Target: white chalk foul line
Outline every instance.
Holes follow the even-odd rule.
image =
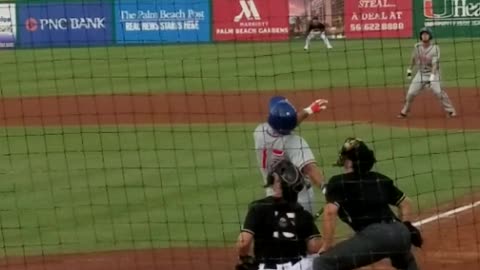
[[[454,215],[459,213],[476,207],[480,205],[480,201],[476,201],[476,202],[460,207],[453,209],[449,211],[426,218],[413,223],[412,224],[417,227],[431,222]]]

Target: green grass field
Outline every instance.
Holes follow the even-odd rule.
[[[1,129],[0,141],[2,180],[0,184],[1,249],[6,255],[58,253],[118,249],[178,246],[229,246],[235,239],[248,202],[263,195],[260,177],[256,165],[251,137],[253,125],[203,126],[191,126],[120,127],[47,129],[17,128]],[[394,129],[364,125],[346,126],[335,126],[327,124],[305,124],[299,131],[310,143],[327,176],[339,171],[329,165],[335,160],[338,146],[346,136],[354,134],[372,142],[380,161],[377,168],[397,179],[397,184],[413,197],[418,207],[423,208],[433,206],[469,192],[480,184],[480,144],[477,133]]]
[[[0,171],[3,175],[0,185],[0,255],[45,254],[136,248],[182,246],[223,246],[233,244],[248,202],[264,195],[252,147],[252,125],[214,125],[75,128],[4,128],[0,130]],[[406,87],[405,72],[415,40],[332,41],[335,50],[327,51],[321,42],[314,42],[310,53],[304,53],[302,42],[185,45],[23,50],[2,51],[0,59],[0,89],[2,97],[61,95],[158,93],[195,91],[241,91],[324,89],[335,87]],[[300,131],[313,148],[328,177],[339,171],[329,165],[335,160],[340,142],[353,133],[372,143],[380,161],[377,168],[396,179],[399,186],[413,198],[419,209],[429,208],[476,189],[480,183],[480,144],[477,132],[411,130],[367,125],[304,124]],[[445,86],[478,87],[480,63],[478,39],[448,40],[440,40]]]
[[[25,50],[3,51],[0,60],[0,88],[2,96],[74,95],[72,94],[154,93],[196,91],[265,90],[297,90],[339,87],[406,87],[405,72],[415,40],[404,40],[381,40],[355,41],[333,40],[334,49],[328,52],[320,41],[314,42],[310,54],[303,52],[303,41],[272,43],[241,43],[193,45],[146,46]],[[443,39],[438,41],[441,46],[443,81],[446,86],[474,87],[479,84],[478,71],[480,67],[480,47],[475,45],[479,39],[463,39],[451,40]]]

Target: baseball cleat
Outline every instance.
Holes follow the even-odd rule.
[[[397,118],[402,119],[406,118],[407,116],[407,115],[403,113],[399,113],[397,116]]]
[[[456,112],[449,112],[447,115],[448,118],[453,118],[457,116]]]

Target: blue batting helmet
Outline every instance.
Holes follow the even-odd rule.
[[[282,96],[274,96],[270,98],[269,105],[269,112],[279,101],[283,101],[287,99],[286,98]]]
[[[297,113],[295,108],[287,99],[280,97],[273,97],[270,101],[269,113],[268,122],[271,127],[280,134],[285,135],[289,134],[297,125]]]

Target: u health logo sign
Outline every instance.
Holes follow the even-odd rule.
[[[480,0],[419,0],[414,2],[415,24],[415,29],[419,29],[424,26],[431,27],[433,30],[436,37],[476,37],[480,36]]]
[[[107,45],[112,42],[111,19],[111,4],[105,3],[93,3],[53,3],[23,4],[19,4],[20,45],[26,47],[86,46],[101,45]]]
[[[345,2],[344,22],[345,20],[345,34],[346,38],[387,38],[412,37],[412,1],[406,0],[349,0]]]
[[[218,41],[237,40],[269,41],[278,40],[286,40],[289,36],[289,11],[288,0],[213,0],[214,40]]]

